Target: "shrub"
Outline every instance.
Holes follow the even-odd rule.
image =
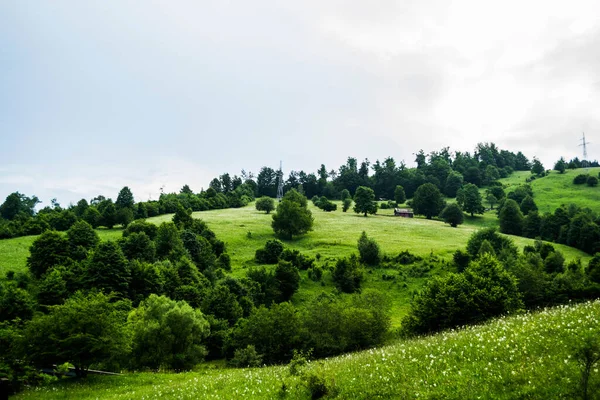
[[[232,366],[239,368],[260,367],[262,360],[262,355],[258,354],[256,350],[254,345],[249,345],[242,349],[235,349],[234,356],[228,363]]]
[[[351,293],[360,291],[360,287],[364,277],[362,268],[361,268],[357,258],[354,254],[347,258],[339,259],[336,264],[332,277],[337,288],[341,291],[347,293]]]
[[[347,210],[351,207],[353,202],[352,198],[345,198],[343,201],[343,205],[342,210],[343,212],[347,212]]]
[[[443,277],[436,277],[428,282],[422,292],[415,297],[409,314],[402,321],[403,330],[405,334],[422,334],[462,325],[480,322],[492,317],[519,310],[523,305],[515,277],[506,271],[495,258],[485,254],[478,261],[472,263],[463,274],[457,274],[451,273]]]
[[[565,259],[561,252],[557,251],[554,251],[547,256],[544,261],[544,268],[547,273],[559,273],[564,272],[564,265]]]
[[[588,176],[587,174],[579,174],[573,179],[573,183],[576,184],[584,184],[587,182]]]
[[[598,185],[598,178],[594,176],[589,176],[586,181],[587,186],[594,187]]]
[[[315,266],[313,267],[308,269],[307,273],[309,278],[313,281],[317,282],[321,280],[322,279],[323,271],[321,267],[319,266]]]
[[[467,243],[467,251],[473,259],[476,257],[484,240],[488,240],[492,246],[496,254],[499,255],[506,251],[510,254],[516,256],[517,254],[517,249],[512,240],[498,233],[495,228],[488,228],[479,230],[473,234],[472,234]]]
[[[264,249],[258,249],[255,254],[255,260],[260,263],[265,264],[274,264],[278,262],[280,256],[283,251],[284,247],[282,241],[276,240],[268,240],[265,244]]]
[[[255,204],[256,210],[261,211],[265,211],[267,215],[268,214],[275,209],[275,203],[273,199],[267,196],[264,196],[258,199],[257,199]]]
[[[442,210],[440,217],[445,221],[443,222],[450,224],[451,227],[457,227],[457,225],[462,224],[464,220],[463,212],[459,205],[455,203],[451,203]]]
[[[284,249],[279,258],[282,260],[288,261],[301,270],[306,270],[310,268],[314,265],[314,259],[308,256],[301,254],[298,250]]]
[[[201,342],[209,335],[209,325],[200,310],[195,310],[183,301],[177,302],[166,297],[153,294],[147,300],[142,302],[138,308],[131,311],[128,320],[133,333],[132,365],[136,368],[147,367],[152,369],[167,368],[177,370],[189,369],[203,360],[207,352]]]
[[[453,260],[457,268],[458,272],[462,272],[463,271],[467,268],[470,261],[471,261],[471,257],[469,253],[465,251],[459,249],[454,252],[453,256]],[[489,241],[485,241],[488,242],[489,244]]]
[[[365,231],[363,231],[358,241],[358,249],[360,256],[360,261],[368,265],[377,265],[381,260],[380,248],[376,241],[373,239],[368,238]]]

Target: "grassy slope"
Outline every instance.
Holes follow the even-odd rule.
[[[580,373],[573,359],[572,344],[585,332],[599,334],[600,301],[574,306],[566,306],[531,314],[502,318],[483,325],[407,341],[399,341],[389,346],[310,363],[304,371],[323,377],[340,399],[436,398],[455,399],[576,398]],[[21,399],[148,399],[161,398],[184,399],[230,399],[237,398],[276,399],[284,381],[287,387],[287,399],[310,399],[302,383],[305,379],[290,376],[285,366],[256,369],[222,370],[208,368],[200,371],[181,374],[132,374],[119,377],[91,377],[86,383],[62,382],[44,388],[27,391],[14,398]],[[600,377],[597,367],[592,372],[592,383],[599,383]]]
[[[553,171],[547,176],[543,178],[534,180],[531,184],[534,192],[534,199],[541,213],[552,212],[562,204],[575,204],[581,207],[588,207],[596,212],[600,212],[600,187],[589,187],[586,185],[575,185],[572,183],[574,177],[580,174],[586,174],[585,169],[576,169],[574,170],[568,170],[563,174]],[[525,183],[525,179],[532,174],[526,172],[516,172],[508,178],[499,180],[509,186],[505,191],[510,192],[510,186],[514,186]],[[600,172],[600,168],[589,168],[589,174],[595,176]]]
[[[11,271],[18,272],[26,270],[26,261],[29,254],[29,249],[33,241],[39,236],[25,236],[12,239],[6,239],[0,240],[0,276],[4,276],[7,271]],[[115,228],[113,229],[98,229],[97,231],[102,241],[103,240],[115,240],[121,237],[122,229]]]

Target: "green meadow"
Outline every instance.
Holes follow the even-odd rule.
[[[596,301],[577,305],[564,306],[533,313],[500,318],[479,326],[444,332],[433,336],[395,342],[383,347],[309,363],[300,369],[300,374],[291,375],[289,366],[281,366],[247,369],[229,369],[209,364],[196,371],[178,374],[158,373],[136,373],[112,377],[91,376],[84,382],[60,381],[48,386],[27,390],[14,398],[16,399],[172,399],[309,399],[315,392],[315,384],[310,391],[308,382],[320,382],[327,392],[327,398],[350,399],[538,399],[581,398],[581,368],[576,359],[576,351],[583,336],[600,334],[600,302]],[[600,383],[600,374],[597,366],[591,370],[589,384],[592,389]]]
[[[586,169],[575,169],[573,170],[566,170],[564,174],[561,174],[556,171],[551,171],[546,177],[535,179],[531,184],[534,194],[534,199],[538,207],[541,214],[548,212],[552,212],[563,204],[575,204],[583,208],[587,207],[596,212],[600,212],[600,187],[590,187],[585,184],[581,185],[577,185],[573,184],[573,178],[580,174],[586,174]],[[511,187],[526,183],[526,178],[532,175],[527,171],[519,171],[513,173],[510,177],[499,180],[506,186],[505,190],[507,193],[512,190]],[[598,176],[600,168],[589,168],[589,175]]]

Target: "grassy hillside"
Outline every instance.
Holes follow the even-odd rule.
[[[399,341],[389,346],[310,363],[304,368],[301,376],[290,376],[288,367],[283,366],[253,369],[224,369],[206,368],[200,371],[180,374],[130,374],[119,377],[91,377],[84,383],[66,381],[22,393],[14,399],[138,399],[170,398],[175,399],[232,399],[237,398],[270,399],[276,398],[297,399],[310,398],[306,385],[308,375],[323,379],[332,397],[343,399],[433,398],[438,399],[504,399],[527,398],[533,399],[578,398],[580,387],[580,369],[575,361],[575,348],[584,335],[600,336],[600,301],[577,305],[565,306],[536,313],[502,318],[483,325],[407,341]],[[591,373],[590,383],[594,385],[600,383],[597,363]],[[285,384],[286,391],[283,397],[282,388]]]
[[[588,207],[596,212],[600,213],[600,187],[589,187],[586,185],[573,185],[573,178],[578,175],[586,173],[585,169],[577,169],[573,170],[566,170],[564,174],[553,171],[547,176],[543,178],[534,180],[531,184],[534,194],[534,199],[541,213],[552,212],[562,204],[575,204],[581,207]],[[512,189],[510,187],[525,183],[525,179],[531,175],[528,171],[523,171],[513,173],[509,178],[501,179],[502,183],[508,186],[507,193]],[[600,172],[600,168],[589,168],[589,174],[595,176]]]
[[[26,236],[17,238],[0,240],[0,276],[4,276],[7,271],[12,271],[17,272],[26,270],[26,261],[29,254],[29,248],[37,236]],[[103,240],[115,240],[121,236],[122,229],[98,229],[97,231],[102,241]]]

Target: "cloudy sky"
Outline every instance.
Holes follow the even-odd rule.
[[[449,145],[452,150],[473,151],[477,142],[494,141],[499,147],[539,157],[548,169],[560,155],[570,158],[582,154],[578,144],[583,131],[590,142],[589,159],[600,158],[600,5],[599,1],[374,1],[195,1],[50,1],[0,1],[0,201],[13,191],[38,195],[47,205],[54,196],[63,204],[101,194],[115,198],[120,187],[130,185],[138,201],[157,197],[160,187],[175,192],[186,182],[197,192],[219,173],[259,170],[265,164],[276,168],[282,159],[285,172],[292,169],[313,172],[324,162],[328,169],[340,167],[348,156],[374,161],[389,156],[413,166],[414,153],[422,148],[427,152]]]

